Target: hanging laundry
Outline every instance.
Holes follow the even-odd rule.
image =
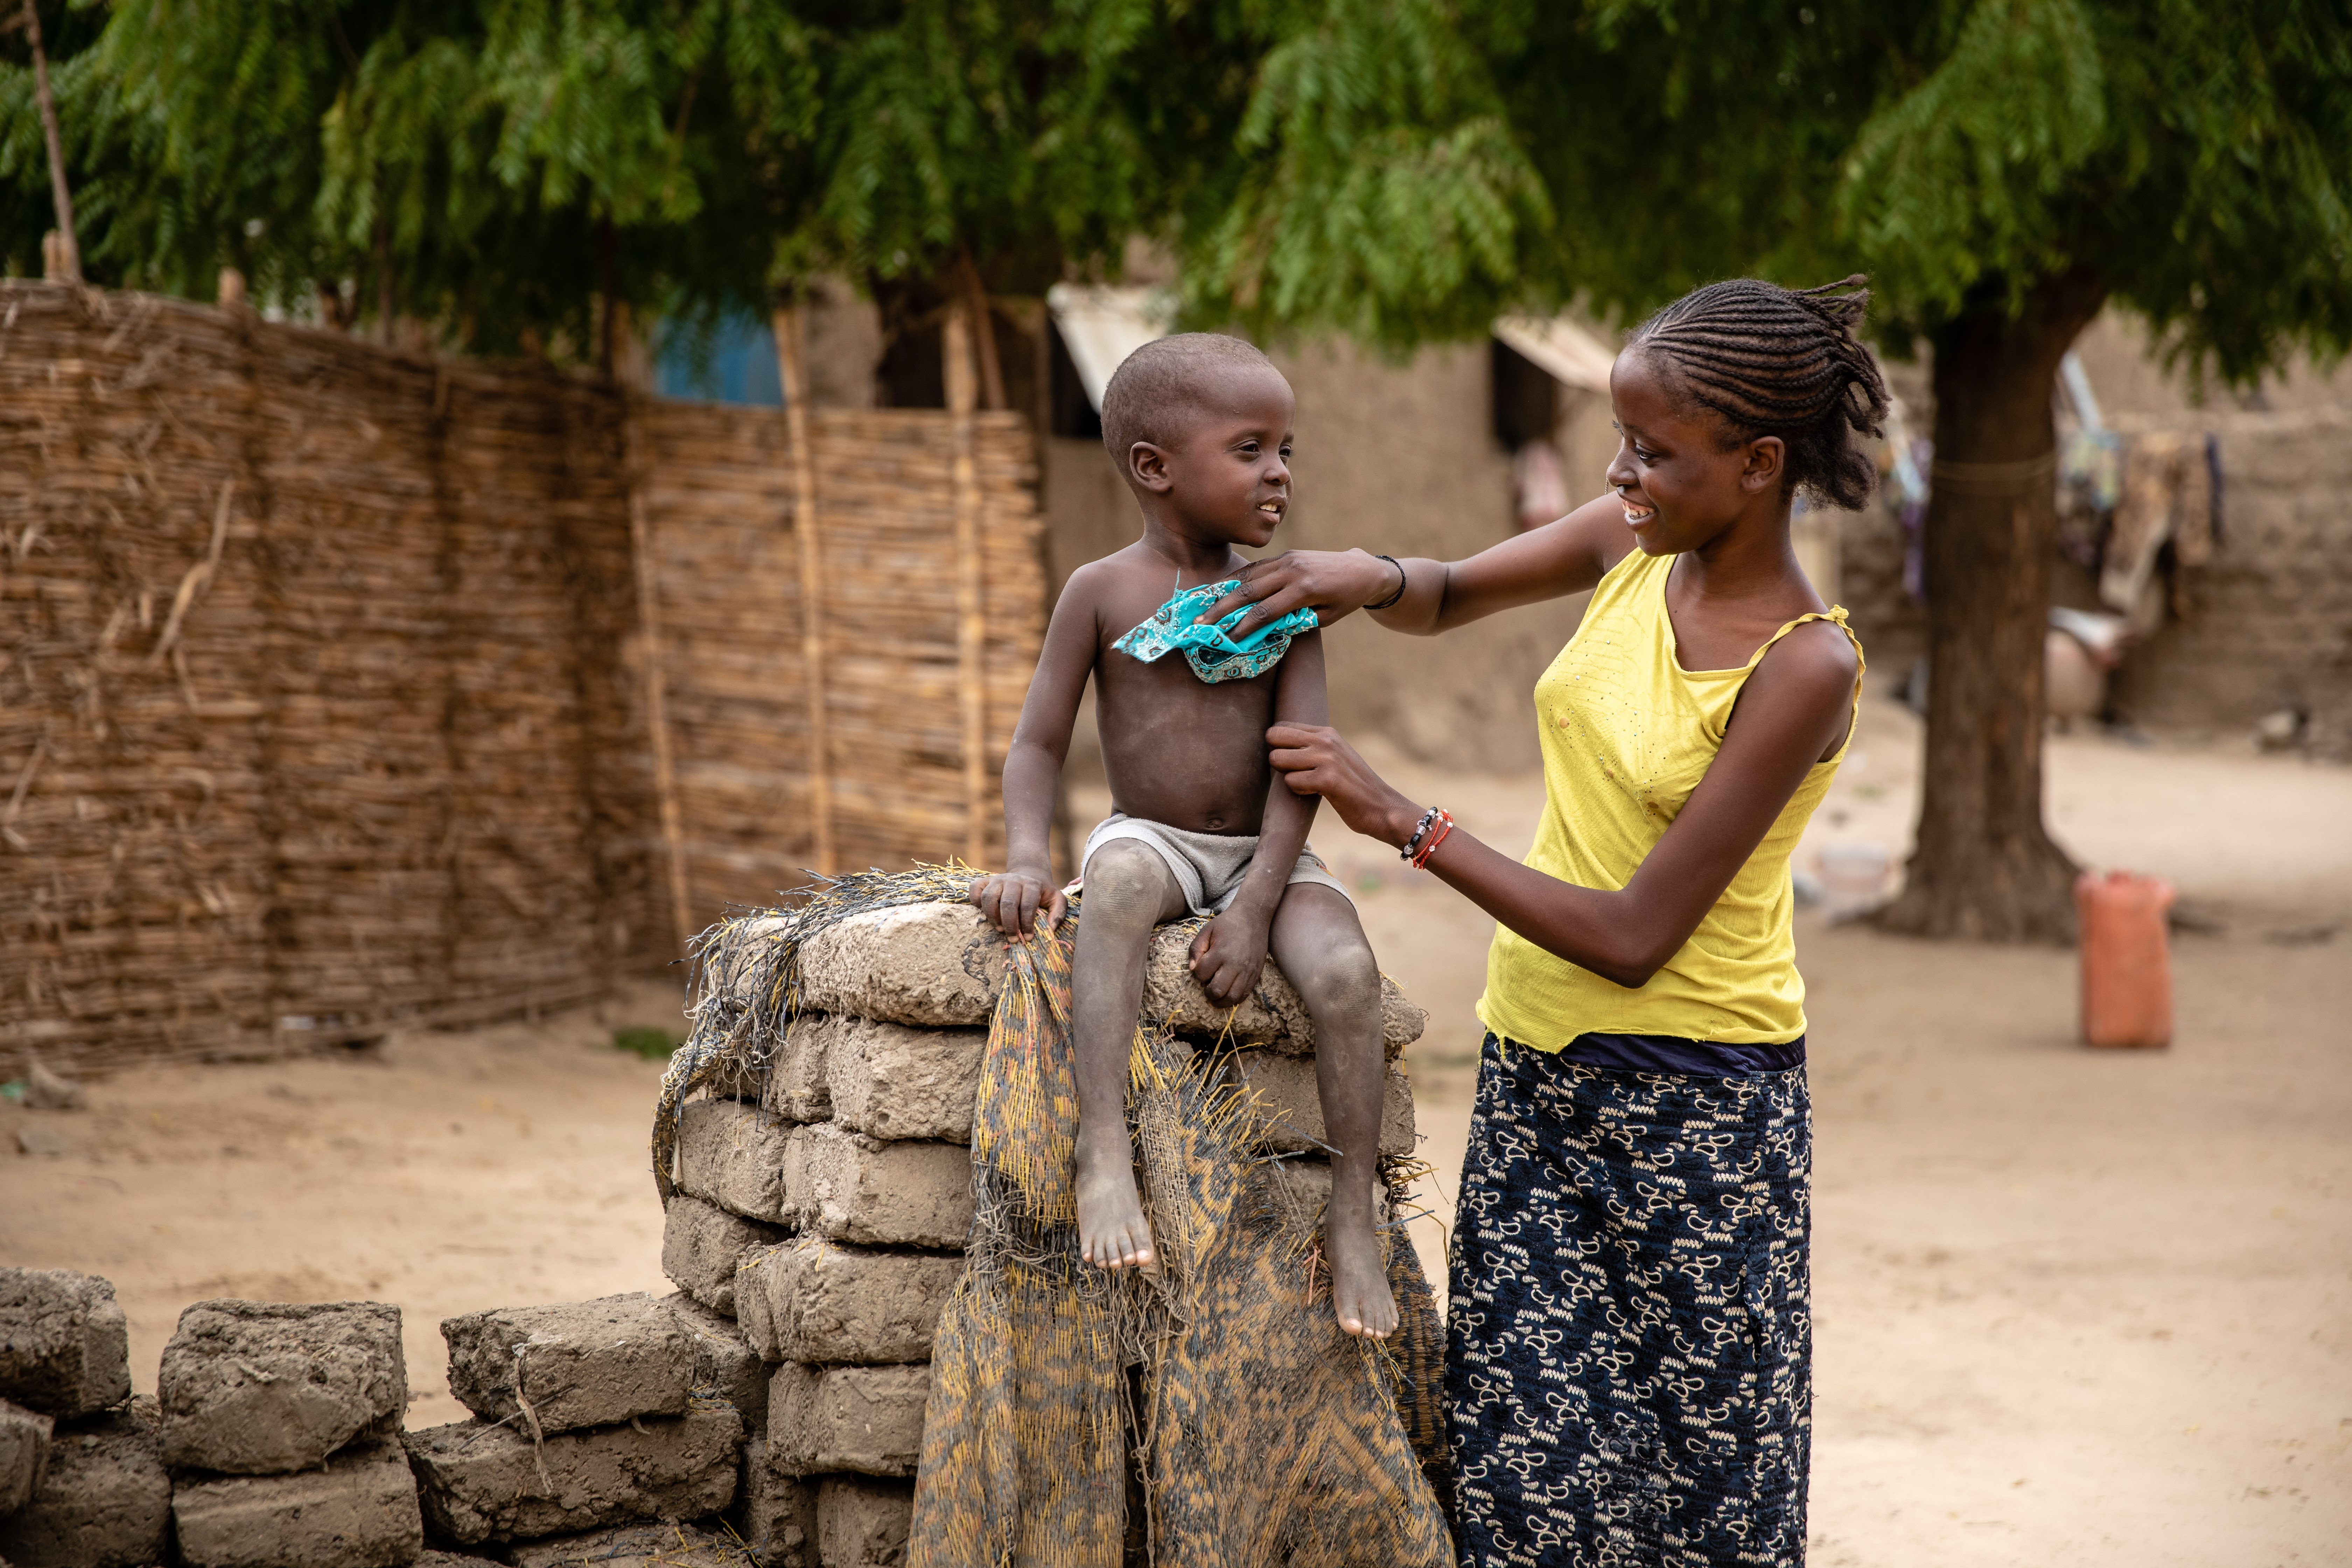
[[[2209,433],[2200,441],[2192,437],[2189,449],[2182,454],[2179,500],[2174,529],[2175,557],[2181,565],[2195,567],[2210,564],[2220,540],[2220,456],[2218,437]]]
[[[1906,594],[1914,602],[1925,603],[1923,529],[1929,493],[1927,476],[1932,463],[1933,442],[1926,437],[1915,437],[1909,430],[1906,405],[1898,398],[1891,400],[1885,426],[1885,441],[1878,464],[1889,481],[1881,489],[1884,503],[1900,523],[1906,535],[1902,581]]]
[[[1924,530],[1929,498],[1929,485],[1925,476],[1932,471],[1934,442],[1924,437],[1911,438],[1905,448],[1898,451],[1895,471],[1902,492],[1897,512],[1906,536],[1903,577],[1906,591],[1916,603],[1926,603],[1928,592],[1925,577]]]
[[[2223,468],[2220,438],[2217,434],[2208,433],[2206,437],[2206,453],[2210,486],[2210,533],[2214,546],[2218,550],[2225,542],[2223,499]]]
[[[2119,501],[2125,439],[2116,432],[2104,429],[2078,429],[2067,435],[2061,452],[2061,483],[2075,491],[2090,509],[2101,512],[2112,511]]]
[[[2206,437],[2192,432],[2153,432],[2134,439],[2126,454],[2119,496],[2104,553],[2099,588],[2101,600],[2111,608],[2144,620],[2147,616],[2147,591],[2165,543],[2176,542],[2176,557],[2186,564],[2201,564],[2211,558],[2215,492]],[[2161,618],[2160,600],[2154,614]]]
[[[2061,556],[2095,574],[2119,491],[2125,439],[2115,432],[2101,428],[2072,430],[2062,438],[2056,500],[2058,519],[2057,545]]]

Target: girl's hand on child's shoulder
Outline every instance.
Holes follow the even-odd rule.
[[[969,900],[992,923],[1009,935],[1025,935],[1038,929],[1042,911],[1045,929],[1049,932],[1063,920],[1068,900],[1048,874],[1008,870],[975,879],[969,888]]]

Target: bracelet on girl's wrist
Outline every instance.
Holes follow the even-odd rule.
[[[1435,812],[1436,823],[1428,838],[1411,858],[1411,864],[1416,869],[1425,869],[1433,855],[1450,835],[1455,824],[1448,812],[1441,809]]]
[[[1421,816],[1412,833],[1400,848],[1400,859],[1411,860],[1433,825],[1443,814],[1436,807],[1432,807]]]
[[[1360,607],[1370,611],[1377,611],[1391,607],[1401,601],[1409,584],[1404,567],[1392,556],[1381,553],[1374,558],[1385,561],[1398,571],[1399,582],[1395,590],[1386,598],[1377,603],[1368,603]]]

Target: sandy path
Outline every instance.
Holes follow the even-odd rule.
[[[1809,944],[1822,980],[1815,1003],[1818,1412],[1813,1515],[1818,1564],[2215,1564],[2352,1562],[2352,1339],[2345,1321],[2352,1238],[2352,1079],[2342,1025],[2352,994],[2340,949],[2192,940],[2178,949],[2179,1042],[2168,1053],[2094,1054],[2073,1044],[2075,973],[2069,953],[1962,952],[1835,931]]]
[[[466,1414],[447,1394],[441,1318],[486,1307],[582,1299],[631,1289],[670,1290],[660,1270],[661,1212],[649,1173],[648,1115],[661,1068],[611,1048],[611,1030],[583,1012],[535,1027],[395,1036],[379,1054],[151,1069],[93,1085],[89,1114],[38,1117],[70,1138],[76,1152],[59,1160],[15,1158],[14,1129],[31,1114],[0,1106],[0,1261],[96,1271],[114,1280],[130,1320],[134,1387],[152,1392],[161,1352],[184,1306],[212,1296],[289,1300],[383,1300],[401,1304],[412,1398],[409,1425],[431,1426]],[[613,1008],[613,1017],[660,1019],[677,1007],[650,988],[638,1005]]]
[[[2087,736],[2053,743],[2053,820],[2082,856],[2170,874],[2221,928],[2179,942],[2179,1042],[2168,1052],[2095,1056],[2074,1047],[2072,954],[1912,943],[1806,919],[1800,943],[1812,994],[1817,1155],[1815,1563],[1830,1568],[2352,1563],[2352,772],[2215,750],[2135,749]],[[528,1028],[395,1037],[380,1058],[151,1070],[97,1086],[90,1115],[44,1118],[77,1146],[66,1159],[0,1158],[0,1260],[95,1269],[115,1279],[132,1320],[135,1382],[146,1389],[178,1310],[205,1295],[390,1299],[405,1309],[415,1426],[453,1418],[437,1321],[461,1310],[666,1287],[644,1134],[656,1068],[608,1048],[610,1026],[671,1016],[675,1001],[653,987],[620,1005]],[[1352,879],[1383,875],[1361,908],[1382,962],[1433,1014],[1411,1060],[1443,1218],[1463,1150],[1487,921],[1433,881],[1397,876],[1393,854],[1324,825],[1316,842]],[[1916,731],[1901,710],[1874,700],[1858,747],[1811,836],[1902,847],[1915,803]],[[1541,797],[1532,781],[1450,778],[1381,758],[1403,788],[1446,803],[1473,830],[1514,851],[1526,845]],[[1416,1234],[1437,1273],[1444,1230],[1433,1218]],[[0,1148],[27,1113],[0,1105]]]

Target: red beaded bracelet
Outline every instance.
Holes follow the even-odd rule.
[[[1435,812],[1436,825],[1427,840],[1412,858],[1412,864],[1415,869],[1424,869],[1431,857],[1450,833],[1455,823],[1448,812],[1438,808]]]

